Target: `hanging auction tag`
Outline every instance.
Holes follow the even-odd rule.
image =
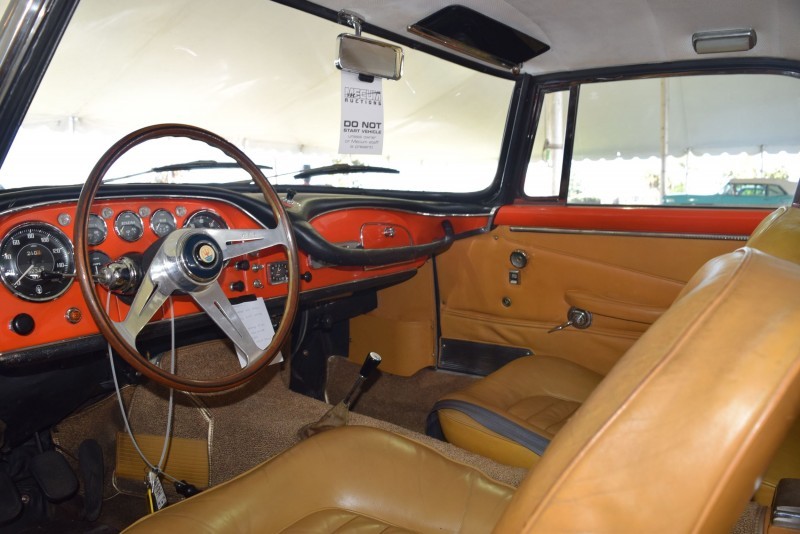
[[[268,346],[274,336],[274,329],[267,309],[262,298],[259,298],[253,301],[247,301],[233,305],[233,306],[245,327],[252,337],[257,347],[263,350]],[[236,351],[241,367],[244,368],[247,364],[247,359],[243,352],[237,347]],[[282,354],[279,353],[270,363],[270,365],[276,364],[283,361]]]
[[[167,499],[162,485],[157,473],[153,471],[149,471],[147,476],[148,478],[148,490],[152,493],[153,503],[153,511],[158,511],[165,507],[167,503]]]
[[[342,71],[341,76],[342,99],[339,153],[346,154],[382,154],[384,132],[382,79],[374,78],[372,82],[361,81],[358,74]]]

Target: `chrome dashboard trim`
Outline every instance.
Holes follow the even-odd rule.
[[[311,218],[308,222],[310,223],[320,217],[333,213],[343,211],[366,210],[377,210],[381,211],[414,214],[427,217],[436,217],[440,218],[455,217],[489,217],[491,214],[469,214],[447,213],[443,214],[439,213],[431,213],[399,208],[364,206],[355,206],[353,207],[346,207],[338,208],[321,213]]]
[[[701,233],[695,234],[689,233],[661,232],[646,232],[603,230],[591,230],[560,228],[536,227],[510,226],[510,232],[562,234],[634,237],[643,237],[708,240],[731,241],[747,241],[750,237],[746,235],[722,234],[713,234]]]

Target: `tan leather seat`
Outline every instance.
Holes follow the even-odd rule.
[[[509,465],[530,467],[536,463],[552,439],[604,377],[576,364],[556,358],[530,356],[513,361],[467,388],[444,396],[434,406],[428,422],[428,433],[461,447]],[[800,218],[784,206],[774,212],[756,229],[748,242],[749,246],[780,255],[795,262],[800,262],[800,247],[793,249],[785,245],[795,236],[800,235]],[[783,220],[780,225],[772,225],[781,216]]]
[[[559,358],[531,356],[514,360],[495,372],[464,389],[445,396],[435,405],[429,421],[429,433],[435,435],[436,419],[447,441],[505,464],[529,468],[537,461],[552,439],[601,381],[602,376],[579,365]]]
[[[475,470],[445,458],[432,449],[385,431],[364,427],[345,427],[322,433],[302,442],[285,453],[221,486],[213,488],[134,525],[132,532],[190,532],[194,534],[229,532],[273,533],[278,532],[337,532],[342,530],[360,532],[489,532],[511,500],[513,488],[493,481]]]
[[[420,444],[372,429],[346,428],[317,436],[240,477],[146,518],[131,527],[135,532],[276,532],[287,530],[330,532],[341,528],[344,521],[397,532],[488,531],[498,517],[494,532],[728,532],[748,501],[759,477],[800,410],[800,267],[796,262],[800,239],[800,212],[796,209],[779,213],[750,246],[708,262],[693,278],[669,310],[637,341],[561,430],[506,505],[510,489],[487,480],[468,467],[445,460]],[[772,241],[772,231],[784,237]]]

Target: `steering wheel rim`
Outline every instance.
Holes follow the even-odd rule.
[[[179,124],[159,124],[137,130],[124,137],[107,150],[94,167],[80,193],[75,217],[74,240],[76,251],[76,277],[89,310],[100,331],[117,353],[137,370],[149,378],[168,387],[190,392],[214,392],[228,390],[240,385],[252,378],[278,354],[291,329],[298,308],[299,296],[299,275],[297,246],[291,223],[281,202],[274,190],[255,163],[238,148],[223,138],[211,132],[194,126]],[[174,374],[152,363],[135,348],[117,329],[101,303],[91,276],[88,243],[88,221],[91,205],[107,172],[116,161],[131,149],[147,141],[165,137],[180,137],[202,142],[220,150],[239,164],[253,179],[260,189],[275,218],[276,230],[282,234],[283,242],[271,244],[268,248],[278,243],[286,250],[288,265],[288,292],[280,324],[268,346],[255,356],[247,366],[232,374],[212,379],[198,379],[185,377]]]

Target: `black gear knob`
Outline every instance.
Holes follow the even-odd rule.
[[[342,401],[345,406],[349,407],[365,380],[372,374],[381,362],[381,356],[375,352],[370,352],[362,365],[357,378],[351,389],[343,401]]]
[[[374,352],[370,352],[367,356],[359,372],[359,375],[366,379],[372,374],[381,362],[381,357],[378,353]]]

